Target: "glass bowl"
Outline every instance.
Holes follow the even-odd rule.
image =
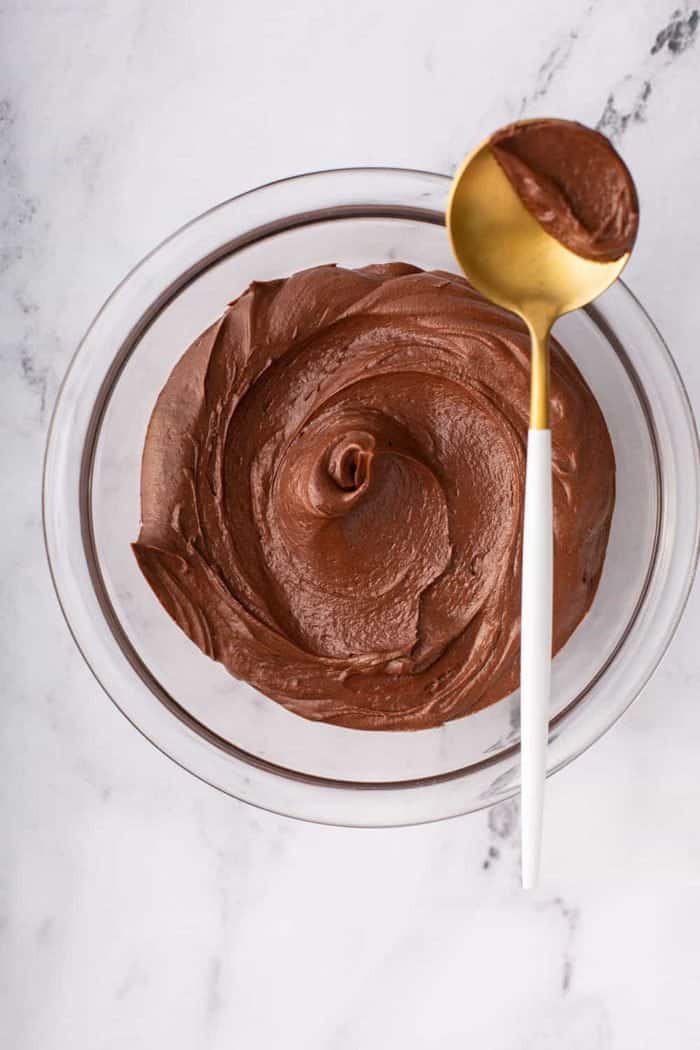
[[[483,711],[436,729],[413,732],[365,732],[305,721],[235,679],[193,645],[164,612],[139,571],[129,545],[138,534],[140,459],[148,420],[159,391],[184,350],[251,281],[278,277],[318,263],[336,262],[350,267],[398,259],[427,268],[455,269],[444,228],[444,205],[451,180],[437,174],[391,169],[352,169],[310,174],[270,184],[226,202],[189,223],[152,252],[126,278],[100,311],[75,355],[60,391],[49,435],[44,474],[44,522],[47,551],[58,597],[76,642],[101,685],[130,721],[164,753],[205,781],[238,798],[273,811],[313,821],[358,826],[402,825],[436,820],[488,806],[515,794],[519,787],[518,694]],[[554,661],[548,772],[557,771],[601,736],[637,696],[659,662],[678,623],[691,583],[698,551],[698,440],[691,409],[673,360],[649,317],[620,281],[593,306],[562,319],[555,332],[589,382],[607,418],[617,461],[617,499],[603,577],[590,613]]]

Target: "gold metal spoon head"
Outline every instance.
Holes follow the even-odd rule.
[[[454,254],[469,281],[490,300],[520,316],[530,328],[533,353],[531,428],[540,429],[548,427],[548,364],[546,347],[549,330],[557,318],[592,301],[614,282],[629,259],[629,251],[613,262],[592,261],[572,252],[547,232],[526,208],[496,158],[488,140],[466,158],[454,179],[447,207],[447,226]]]

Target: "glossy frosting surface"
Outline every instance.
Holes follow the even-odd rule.
[[[586,258],[601,262],[615,261],[632,249],[637,234],[639,211],[636,191],[627,167],[605,136],[576,122],[543,119],[509,125],[498,132],[489,140],[492,151],[525,206],[549,233],[572,251]]]
[[[165,609],[205,653],[291,710],[307,718],[363,729],[410,729],[430,727],[482,708],[510,693],[518,684],[521,529],[529,385],[527,332],[515,317],[488,303],[458,277],[394,263],[353,270],[323,265],[274,282],[254,283],[183,355],[161,393],[149,424],[142,465],[142,527],[134,550],[142,570]],[[552,361],[555,563],[555,650],[561,647],[588,610],[599,582],[614,500],[614,456],[598,404],[570,359],[555,346]]]

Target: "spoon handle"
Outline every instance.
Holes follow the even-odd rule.
[[[522,842],[522,886],[528,890],[537,884],[541,844],[549,712],[552,637],[553,559],[551,458],[551,431],[547,429],[530,429],[528,434],[523,539],[521,635],[521,820]]]

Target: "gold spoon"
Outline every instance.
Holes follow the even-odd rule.
[[[629,251],[613,262],[593,262],[564,247],[528,212],[495,157],[488,139],[464,161],[453,182],[447,209],[447,225],[454,253],[468,280],[491,301],[519,315],[528,327],[531,343],[531,393],[526,475],[522,567],[521,646],[521,792],[522,882],[524,889],[536,886],[539,866],[549,713],[552,630],[552,514],[548,336],[557,318],[592,301],[615,281],[629,258]]]

